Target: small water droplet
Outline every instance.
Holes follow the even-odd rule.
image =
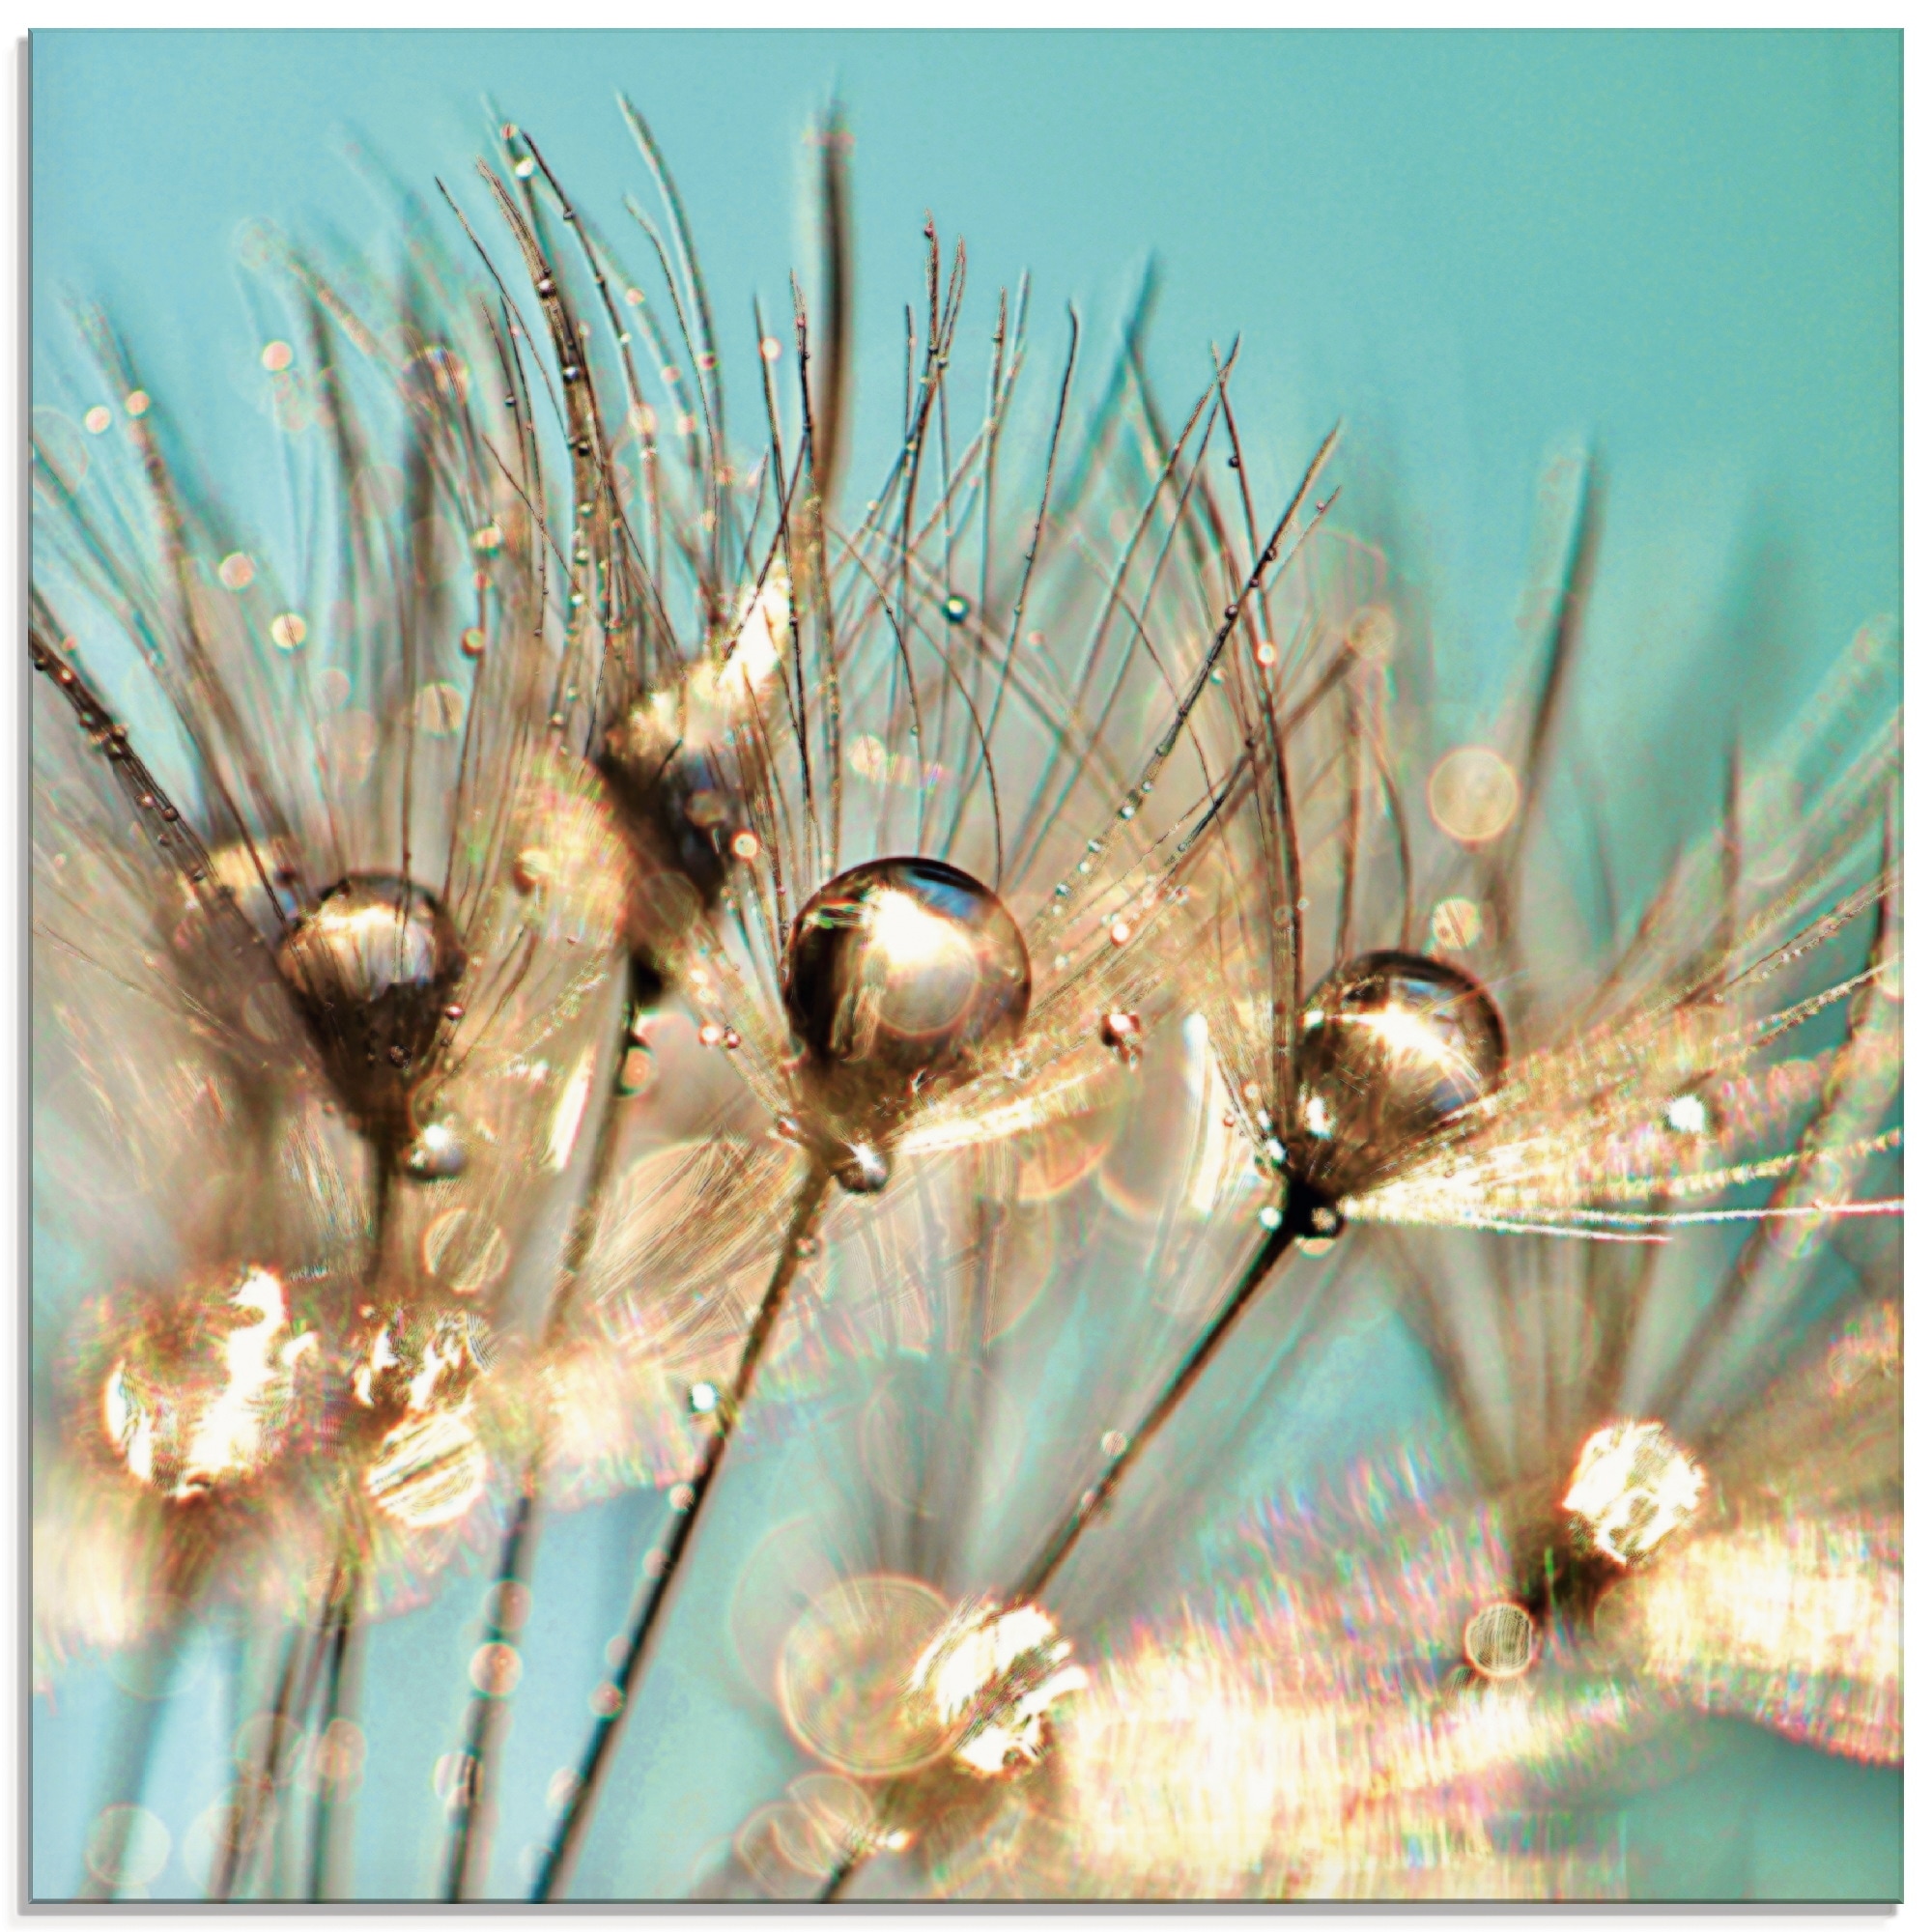
[[[522,1659],[513,1645],[502,1642],[486,1642],[477,1648],[470,1661],[469,1674],[472,1685],[479,1694],[491,1698],[506,1698],[514,1692],[522,1674]]]

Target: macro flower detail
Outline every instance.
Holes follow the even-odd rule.
[[[1587,112],[1577,153],[1623,186],[1575,294],[1593,440],[1547,448],[1485,418],[1470,473],[1444,472],[1442,370],[1398,382],[1381,302],[1329,220],[1293,231],[1321,294],[1279,341],[1231,333],[1246,256],[1220,246],[1180,118],[1151,147],[1199,219],[1174,274],[1063,307],[1053,272],[990,277],[943,214],[858,229],[898,150],[831,106],[805,132],[800,261],[777,258],[734,146],[691,149],[690,49],[655,43],[660,132],[621,93],[622,179],[529,71],[550,132],[493,110],[468,170],[418,127],[349,219],[235,231],[245,327],[142,295],[39,328],[30,440],[33,1247],[29,1363],[35,1899],[771,1901],[1598,1898],[1864,1885],[1884,1866],[1903,1741],[1904,744],[1898,627],[1863,600],[1888,593],[1884,501],[1850,547],[1810,490],[1758,476],[1806,421],[1775,397],[1827,393],[1837,443],[1789,445],[1836,491],[1869,446],[1870,278],[1833,324],[1830,391],[1776,302],[1774,361],[1725,293],[1794,254],[1783,223],[1685,251],[1701,294],[1667,362],[1649,347],[1617,247],[1673,232],[1647,179]],[[1397,304],[1408,329],[1463,343],[1545,421],[1533,355],[1428,270]],[[1395,153],[1448,164],[1435,78],[1412,97],[1346,89],[1372,180]],[[1825,207],[1889,205],[1839,113]],[[1723,324],[1762,444],[1741,449],[1705,353]],[[1583,191],[1561,142],[1503,194]],[[1736,120],[1684,80],[1690,156]],[[1708,441],[1633,435],[1636,391]],[[1709,205],[1773,177],[1737,143]],[[1234,145],[1258,192],[1304,190]],[[1591,63],[1651,72],[1640,38]],[[97,56],[41,37],[51,74]],[[1789,113],[1779,154],[1822,153]]]

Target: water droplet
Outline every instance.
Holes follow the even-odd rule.
[[[469,1676],[472,1685],[481,1696],[503,1699],[512,1694],[520,1682],[523,1667],[520,1655],[513,1645],[502,1642],[486,1642],[476,1649],[470,1660]]]
[[[461,1138],[447,1121],[436,1121],[425,1125],[409,1148],[404,1163],[408,1172],[415,1179],[429,1180],[453,1179],[463,1174],[468,1164],[468,1152]]]
[[[1005,905],[977,880],[948,864],[924,859],[888,859],[854,867],[815,894],[794,923],[785,959],[784,1001],[793,1031],[803,1050],[802,1080],[816,1133],[844,1153],[835,1168],[846,1187],[871,1192],[886,1184],[890,1138],[921,1095],[970,1078],[1018,1037],[1028,1009],[1032,980],[1024,939]]]
[[[971,607],[969,602],[962,594],[954,593],[946,598],[942,608],[947,621],[955,626],[964,622],[970,612]]]
[[[635,1042],[626,1049],[618,1077],[618,1090],[625,1095],[634,1096],[648,1091],[657,1079],[657,1069],[654,1056],[648,1046]]]
[[[297,923],[280,943],[276,960],[348,1108],[371,1136],[399,1147],[412,1139],[407,1068],[431,1062],[446,1006],[466,967],[465,954],[450,917],[431,895],[404,879],[355,873],[325,893],[314,910]]]
[[[1520,1676],[1528,1670],[1536,1656],[1537,1640],[1533,1620],[1522,1606],[1513,1602],[1499,1602],[1481,1608],[1463,1628],[1463,1650],[1468,1662],[1480,1675],[1492,1680],[1505,1680]]]
[[[1101,1042],[1115,1053],[1128,1067],[1139,1065],[1143,1044],[1143,1029],[1139,1014],[1128,1011],[1111,1011],[1103,1016],[1100,1028]]]
[[[1287,1124],[1291,1172],[1318,1199],[1331,1203],[1354,1196],[1400,1170],[1452,1115],[1488,1094],[1502,1076],[1506,1056],[1503,1024],[1492,1003],[1474,979],[1444,962],[1392,951],[1366,954],[1340,967],[1316,988],[1303,1011],[1298,1072],[1303,1119]],[[1314,1226],[1318,1235],[1340,1232],[1336,1227]]]
[[[847,1192],[864,1195],[882,1191],[890,1179],[891,1168],[889,1158],[877,1148],[866,1142],[854,1142],[847,1147],[834,1168],[835,1178]]]
[[[1488,746],[1467,745],[1449,752],[1435,766],[1427,784],[1427,802],[1432,818],[1446,835],[1468,846],[1486,843],[1499,837],[1516,818],[1520,801],[1520,785],[1514,767]]]
[[[1448,897],[1437,903],[1431,915],[1431,936],[1437,948],[1444,951],[1468,951],[1479,943],[1484,934],[1484,919],[1481,907],[1466,897]]]

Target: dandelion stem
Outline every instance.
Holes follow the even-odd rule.
[[[464,1741],[451,1803],[454,1808],[445,1865],[443,1897],[452,1904],[466,1898],[487,1865],[494,1758],[501,1734],[500,1700],[473,1688],[467,1711]],[[541,1443],[530,1455],[511,1522],[504,1539],[484,1620],[483,1642],[487,1646],[513,1642],[516,1620],[508,1603],[514,1589],[526,1573],[537,1510],[537,1492],[543,1451]]]
[[[346,1755],[330,1736],[335,1723],[353,1705],[355,1687],[349,1673],[350,1654],[359,1592],[359,1579],[352,1567],[345,1575],[329,1645],[327,1690],[318,1732],[317,1795],[308,1896],[312,1902],[328,1898],[335,1874],[337,1827],[340,1811],[335,1791],[343,1779],[338,1758]]]
[[[1088,1527],[1096,1520],[1132,1465],[1179,1406],[1273,1271],[1274,1266],[1295,1236],[1287,1224],[1271,1231],[1208,1327],[1202,1333],[1096,1485],[1085,1493],[1026,1572],[1013,1594],[1020,1599],[1036,1598],[1064,1564]]]
[[[1296,1236],[1293,1224],[1286,1222],[1269,1233],[1208,1327],[1199,1337],[1099,1481],[1082,1496],[1066,1519],[1046,1542],[1009,1597],[1017,1603],[1037,1597],[1070,1556],[1084,1532],[1102,1516],[1105,1506],[1140,1455],[1173,1415],[1272,1273],[1275,1265]],[[820,1903],[838,1903],[849,1882],[871,1854],[864,1847],[849,1851],[817,1896]]]
[[[444,1873],[443,1896],[449,1903],[463,1900],[487,1871],[495,1757],[501,1734],[502,1700],[476,1685],[468,1705]],[[559,1336],[600,1219],[622,1134],[625,1062],[632,1036],[633,1011],[627,1003],[608,1094],[598,1122],[588,1178],[562,1259],[545,1322],[546,1348]],[[521,1623],[511,1602],[527,1572],[537,1538],[538,1500],[549,1437],[547,1416],[526,1462],[516,1506],[501,1546],[493,1592],[486,1602],[484,1644],[512,1644]]]
[[[221,1902],[233,1897],[238,1883],[243,1881],[250,1863],[263,1809],[280,1775],[280,1739],[295,1693],[296,1674],[302,1647],[300,1629],[292,1629],[286,1643],[270,1722],[266,1729],[260,1770],[243,1788],[242,1797],[228,1824],[215,1875],[208,1896]]]
[[[746,1339],[732,1386],[716,1412],[713,1431],[698,1469],[689,1482],[690,1500],[673,1514],[669,1534],[648,1574],[634,1611],[624,1656],[608,1688],[615,1693],[596,1719],[581,1765],[575,1789],[553,1836],[530,1897],[536,1902],[547,1902],[563,1887],[589,1819],[615,1737],[643,1675],[650,1640],[738,1422],[752,1395],[757,1372],[798,1271],[802,1248],[818,1217],[831,1184],[830,1172],[815,1162],[799,1191],[781,1250]]]

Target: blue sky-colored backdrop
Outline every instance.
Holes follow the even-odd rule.
[[[193,410],[209,473],[245,476],[260,458],[258,334],[239,291],[235,237],[253,217],[376,238],[385,215],[342,155],[358,138],[408,184],[465,183],[496,112],[529,128],[571,191],[609,220],[645,180],[611,99],[621,86],[651,120],[690,208],[729,361],[749,355],[753,295],[782,314],[789,270],[810,265],[800,136],[837,88],[856,136],[861,466],[885,467],[896,415],[900,303],[917,286],[925,211],[971,248],[974,314],[988,318],[994,287],[1033,270],[1038,342],[1056,343],[1065,301],[1110,335],[1150,253],[1164,272],[1154,362],[1170,390],[1206,379],[1208,344],[1242,339],[1242,430],[1264,496],[1286,490],[1320,432],[1339,414],[1403,505],[1441,648],[1477,681],[1514,619],[1537,476],[1553,447],[1593,439],[1611,485],[1595,621],[1633,679],[1692,697],[1700,729],[1736,715],[1750,735],[1777,724],[1861,621],[1899,610],[1901,594],[1901,41],[1897,34],[1627,35],[132,33],[48,32],[32,42],[35,355],[53,353],[64,290],[104,299],[135,341],[152,386]],[[1750,1737],[1720,1812],[1747,1788],[1761,1857],[1782,1871],[1813,1837],[1883,1877],[1897,1861],[1896,1781]],[[1701,1854],[1668,1805],[1651,1805],[1666,1885],[1731,1889],[1735,1857]],[[42,1755],[40,1830],[72,1847],[89,1780],[59,1749]],[[1756,678],[1704,676],[1700,641],[1742,621]],[[1630,781],[1668,789],[1669,740],[1622,765]],[[99,1685],[77,1687],[46,1740],[78,1737]],[[412,1642],[455,1656],[434,1612]],[[591,1534],[588,1521],[558,1531],[553,1552]]]

